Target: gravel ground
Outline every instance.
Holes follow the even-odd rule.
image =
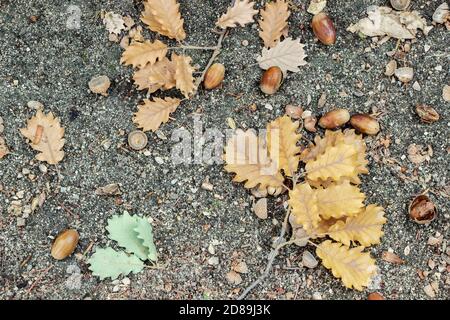
[[[390,59],[386,54],[398,45],[393,39],[380,46],[345,31],[346,27],[365,15],[365,8],[372,4],[385,5],[385,0],[329,0],[327,9],[335,22],[338,33],[337,44],[328,48],[315,41],[309,27],[311,17],[304,9],[305,1],[293,0],[300,7],[290,17],[290,35],[306,44],[308,65],[295,74],[290,74],[277,94],[266,98],[257,88],[261,71],[254,63],[262,47],[256,25],[233,29],[225,40],[218,61],[225,64],[227,73],[223,88],[209,92],[201,91],[195,98],[184,102],[173,115],[175,119],[161,127],[167,141],[150,132],[147,152],[132,152],[126,146],[126,134],[135,128],[130,118],[144,95],[130,83],[131,69],[118,65],[122,50],[117,43],[110,42],[100,17],[101,10],[112,11],[138,19],[142,6],[138,0],[69,1],[81,9],[81,29],[66,29],[67,5],[55,0],[0,0],[0,113],[5,125],[4,136],[13,153],[0,161],[0,298],[5,299],[216,299],[233,298],[256,278],[265,267],[272,240],[279,232],[284,213],[283,198],[269,200],[269,220],[259,220],[251,211],[251,195],[240,185],[233,183],[221,165],[173,165],[169,159],[173,145],[170,136],[175,129],[183,127],[193,133],[196,110],[205,128],[228,129],[227,117],[233,118],[238,127],[263,128],[267,122],[283,114],[287,103],[300,104],[318,116],[335,107],[347,108],[351,112],[369,112],[375,108],[382,113],[380,136],[366,139],[370,150],[370,175],[363,177],[363,187],[368,202],[383,205],[388,219],[382,243],[371,250],[379,265],[380,275],[372,287],[362,292],[348,290],[322,266],[309,270],[299,266],[304,248],[289,247],[275,260],[273,273],[248,297],[263,299],[366,299],[368,292],[379,291],[388,299],[430,299],[423,288],[431,283],[438,284],[437,299],[448,299],[450,276],[445,253],[449,234],[449,197],[440,190],[450,184],[449,154],[450,140],[450,105],[442,99],[442,86],[449,83],[449,32],[442,26],[435,27],[426,38],[421,32],[400,64],[414,67],[420,92],[384,76],[384,67]],[[91,275],[81,255],[92,242],[101,247],[109,243],[105,229],[106,219],[125,210],[152,218],[162,269],[149,269],[124,279],[100,281]],[[65,159],[59,164],[60,182],[54,165],[45,174],[34,159],[35,154],[18,132],[35,112],[26,106],[29,100],[40,101],[60,118],[66,131]],[[189,45],[213,46],[219,37],[211,31],[215,21],[228,5],[226,0],[181,0],[181,8]],[[428,226],[414,224],[408,217],[406,208],[412,197],[427,188],[439,211],[439,217]],[[52,239],[66,227],[77,228],[81,238],[75,254],[63,261],[55,261],[50,254]],[[44,190],[48,194],[44,206],[25,219],[25,226],[17,226],[18,217],[8,211],[12,201],[22,197],[23,206]],[[406,156],[411,143],[433,146],[432,159],[418,166],[411,163]],[[90,93],[86,83],[97,74],[107,74],[112,82],[108,98]],[[421,123],[413,111],[417,103],[430,104],[441,114],[441,120],[431,125]],[[235,260],[246,261],[249,271],[238,286],[228,283],[226,275]],[[121,198],[95,196],[95,188],[114,182],[121,183]],[[439,1],[413,0],[413,6],[429,21]],[[406,261],[401,266],[381,260],[381,253],[390,249]],[[189,51],[195,62],[204,67],[211,52]],[[378,141],[389,136],[392,142],[385,156],[380,156]],[[203,190],[200,186],[207,176],[215,188],[211,191]],[[323,92],[328,96],[325,106],[319,109],[317,102]],[[426,244],[430,236],[442,237],[437,245]],[[258,108],[253,112],[247,107],[254,103]],[[28,18],[33,15],[39,18],[33,23]],[[155,35],[145,31],[147,39]]]

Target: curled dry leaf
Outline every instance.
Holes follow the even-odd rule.
[[[388,76],[393,76],[397,68],[397,64],[396,60],[391,60],[386,66],[385,71],[385,75]]]
[[[95,191],[95,194],[98,195],[102,196],[119,195],[121,194],[120,188],[119,184],[115,183],[111,183],[113,184],[109,184],[102,187],[98,187]]]
[[[141,20],[148,25],[149,29],[160,34],[179,41],[183,40],[187,37],[183,27],[184,21],[181,17],[179,6],[180,6],[176,0],[148,0],[144,2],[144,11],[141,17]]]
[[[62,160],[64,156],[64,152],[62,150],[65,142],[64,135],[64,130],[60,125],[59,118],[54,117],[51,112],[45,115],[42,110],[38,110],[35,116],[27,121],[27,127],[20,129],[21,134],[25,137],[30,140],[30,146],[35,150],[40,152],[35,158],[40,161],[45,161],[51,164],[56,164]]]
[[[122,16],[113,12],[108,12],[104,14],[103,22],[104,24],[109,33],[116,34],[120,34],[122,30],[123,30],[127,27],[125,27],[125,22]]]
[[[446,85],[443,87],[443,91],[442,96],[443,97],[444,101],[449,102],[450,102],[450,85]]]
[[[420,104],[416,106],[416,112],[422,121],[426,123],[432,123],[438,121],[440,117],[436,110],[433,108],[424,104]]]
[[[438,6],[434,13],[432,17],[433,21],[440,24],[443,24],[450,20],[450,14],[449,5],[445,2],[442,3],[442,4]]]
[[[303,113],[303,109],[299,106],[297,106],[289,104],[285,108],[285,113],[291,118],[295,120],[296,120],[300,119]]]
[[[144,104],[140,106],[138,110],[134,115],[133,122],[139,127],[137,128],[142,128],[144,132],[150,130],[155,131],[159,128],[162,123],[166,123],[169,119],[169,115],[176,110],[179,105],[181,100],[174,98],[167,97],[164,99],[156,98],[152,101],[148,99],[144,99]]]
[[[128,46],[126,50],[123,53],[121,58],[120,63],[127,65],[133,65],[133,67],[140,68],[144,67],[148,64],[153,65],[157,60],[161,60],[166,56],[167,52],[167,47],[162,41],[156,40],[153,42],[147,40],[143,43],[139,42],[135,42]]]
[[[395,264],[403,264],[404,262],[404,260],[399,257],[399,256],[394,253],[387,251],[383,251],[382,255],[382,259],[387,262]]]
[[[264,42],[264,47],[269,48],[274,47],[280,39],[283,34],[283,30],[288,26],[288,19],[290,15],[288,8],[288,4],[283,0],[278,0],[275,2],[270,2],[266,4],[265,8],[260,11],[261,18],[258,22],[261,29],[259,35]]]
[[[104,96],[108,96],[107,90],[108,90],[111,84],[111,83],[108,77],[104,75],[100,76],[93,77],[88,84],[89,88],[93,93],[100,94]]]
[[[371,37],[388,35],[387,36],[398,39],[411,39],[415,38],[418,29],[421,29],[426,36],[432,27],[427,26],[426,21],[417,11],[407,12],[409,11],[396,11],[388,7],[381,7],[373,5],[368,7],[367,10],[368,17],[360,20],[355,24],[351,25],[347,30],[353,33],[358,32]]]
[[[409,208],[409,214],[412,220],[419,224],[425,224],[429,223],[435,219],[437,215],[437,210],[434,204],[427,195],[419,195],[410,203]]]
[[[254,21],[253,17],[258,11],[253,8],[255,2],[251,2],[248,0],[236,0],[233,6],[228,8],[227,12],[220,17],[216,23],[217,26],[223,29],[230,27],[235,27],[238,25],[243,26]]]
[[[301,71],[298,67],[308,64],[304,59],[307,57],[304,50],[304,44],[301,44],[299,39],[286,38],[282,41],[277,43],[275,47],[269,49],[263,48],[261,56],[256,57],[260,67],[265,70],[273,66],[278,66],[285,74],[287,71],[296,72]]]
[[[176,86],[183,94],[187,99],[194,93],[196,88],[194,81],[193,72],[196,70],[191,65],[192,59],[188,56],[172,54],[172,60],[175,64],[175,74]]]

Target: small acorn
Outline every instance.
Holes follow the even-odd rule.
[[[222,82],[224,78],[225,73],[225,69],[224,65],[219,63],[215,63],[208,69],[205,75],[204,84],[205,89],[209,89],[207,90],[213,89],[219,86]]]
[[[419,224],[425,224],[429,223],[435,219],[437,215],[437,211],[435,206],[428,196],[422,194],[413,199],[414,200],[410,203],[409,210],[409,215],[413,221]]]
[[[283,78],[283,74],[280,68],[276,66],[272,66],[264,72],[260,82],[260,90],[266,94],[271,95],[278,91],[281,85]]]
[[[318,123],[322,128],[327,129],[334,129],[339,127],[343,125],[349,121],[350,119],[350,113],[345,109],[336,109],[326,113],[325,115],[321,117]]]
[[[315,35],[323,44],[328,45],[333,45],[336,41],[336,30],[332,21],[324,12],[320,12],[313,17],[312,22],[312,28]]]
[[[368,300],[385,300],[384,296],[378,292],[373,292],[368,295]]]
[[[73,229],[67,229],[59,234],[53,244],[51,250],[51,254],[54,258],[58,260],[62,260],[71,255],[74,251],[78,243],[79,239],[79,235],[77,231]]]
[[[351,117],[350,120],[351,125],[360,132],[369,135],[376,135],[380,130],[380,126],[377,120],[373,117],[367,114],[356,114]]]

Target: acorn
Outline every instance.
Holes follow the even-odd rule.
[[[71,255],[74,251],[78,243],[79,239],[79,235],[77,231],[73,229],[67,229],[59,234],[53,244],[51,250],[51,254],[54,258],[58,260],[62,260]]]
[[[378,292],[373,292],[368,295],[368,300],[385,300],[385,299],[382,294],[381,294]]]
[[[283,75],[282,71],[279,67],[275,66],[272,66],[264,72],[260,82],[260,90],[266,94],[271,95],[275,93],[280,87],[283,79]]]
[[[336,41],[336,30],[332,21],[324,12],[320,12],[313,17],[312,22],[312,28],[315,35],[323,44],[328,45],[333,45]]]
[[[380,130],[380,126],[377,120],[373,117],[367,114],[356,114],[351,117],[350,120],[351,125],[360,132],[369,135],[376,135]]]
[[[204,83],[205,90],[206,89],[213,89],[219,86],[222,82],[224,78],[225,73],[225,69],[224,65],[219,63],[215,63],[209,68],[205,74]]]
[[[429,223],[435,219],[437,215],[437,210],[434,204],[428,196],[422,194],[413,199],[414,200],[410,203],[409,210],[409,215],[413,221],[419,224],[425,224]]]
[[[390,0],[391,6],[395,9],[399,11],[401,11],[405,10],[409,7],[410,3],[410,0]]]
[[[326,113],[326,114],[321,117],[318,123],[322,128],[327,129],[334,129],[339,127],[345,124],[346,123],[350,120],[350,116],[349,112],[345,109],[336,109]]]

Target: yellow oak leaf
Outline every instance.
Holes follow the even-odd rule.
[[[62,160],[64,156],[64,152],[62,149],[65,143],[64,134],[64,129],[60,125],[59,117],[58,119],[50,112],[45,115],[42,110],[38,110],[35,116],[27,121],[27,127],[20,129],[21,134],[25,137],[30,140],[30,146],[35,150],[41,152],[35,156],[38,161],[45,161],[50,164],[56,164]]]
[[[151,30],[168,37],[180,41],[186,39],[186,34],[183,27],[184,21],[181,17],[179,9],[179,3],[175,0],[148,0],[144,2],[144,10],[141,19]]]
[[[149,64],[142,68],[136,71],[133,76],[133,80],[138,87],[138,90],[142,90],[147,89],[149,93],[152,93],[162,88],[162,89],[167,90],[173,88],[175,85],[175,64],[166,57],[152,65]]]
[[[289,192],[289,199],[288,203],[292,209],[291,213],[294,217],[295,223],[302,226],[305,231],[309,234],[316,228],[317,228],[321,219],[317,203],[317,193],[306,182],[301,184],[297,184],[294,189]]]
[[[264,42],[264,47],[269,48],[274,47],[280,39],[283,34],[283,30],[287,27],[288,23],[288,18],[290,15],[288,8],[288,4],[283,0],[278,0],[275,2],[270,2],[266,4],[265,9],[261,10],[260,13],[262,19],[259,20],[259,25],[261,29],[259,35]]]
[[[296,133],[299,127],[299,121],[294,122],[286,115],[278,118],[267,125],[267,147],[270,153],[270,157],[277,165],[279,169],[282,169],[287,176],[292,176],[297,171],[299,160],[299,155],[301,148],[296,145],[301,136],[302,135]]]
[[[133,121],[138,127],[138,128],[142,128],[144,132],[150,130],[155,131],[159,128],[162,123],[166,123],[169,119],[169,115],[176,110],[182,100],[179,99],[167,97],[164,100],[160,98],[156,98],[152,101],[148,99],[144,99],[144,104],[139,106],[138,111],[134,114]]]
[[[367,174],[368,172],[367,166],[368,162],[365,158],[366,154],[366,145],[361,135],[356,134],[353,129],[349,130],[348,129],[343,132],[327,130],[324,137],[316,136],[314,146],[303,151],[299,158],[305,163],[309,163],[315,160],[331,148],[343,143],[356,148],[356,155],[354,158],[355,172],[353,176],[342,176],[339,180],[335,180],[330,177],[327,179],[319,178],[309,181],[312,186],[326,185],[334,181],[339,181],[348,180],[352,183],[357,184],[361,183],[358,174]]]
[[[238,129],[228,142],[225,149],[224,159],[226,163],[224,169],[228,172],[236,174],[232,181],[239,182],[245,182],[244,188],[252,188],[258,186],[261,190],[269,187],[278,188],[283,186],[283,177],[269,157],[267,150],[264,145],[252,130],[245,131]]]
[[[371,245],[380,243],[380,238],[383,236],[382,227],[387,220],[384,216],[384,208],[372,204],[366,207],[355,216],[346,218],[346,221],[337,221],[328,231],[328,235],[333,239],[349,246],[351,242],[357,241],[363,246],[367,247]]]
[[[317,198],[320,215],[325,219],[334,218],[339,218],[345,216],[353,216],[360,212],[360,211],[364,206],[363,202],[366,196],[361,192],[357,186],[352,185],[347,181],[343,182],[338,184],[333,183],[326,188],[319,187],[317,190]]]
[[[196,70],[191,65],[192,59],[188,56],[172,54],[172,60],[175,64],[175,72],[176,86],[183,94],[187,99],[192,94],[193,94],[196,88],[194,81],[193,72]]]
[[[345,287],[350,289],[354,288],[357,290],[362,291],[364,286],[368,286],[372,278],[376,272],[375,260],[371,258],[369,253],[363,252],[364,247],[360,246],[354,248],[350,248],[340,243],[334,243],[329,240],[327,240],[318,245],[316,249],[316,254],[322,259],[322,263],[326,268],[330,269],[335,277],[341,279]]]
[[[152,65],[158,60],[162,59],[166,56],[167,52],[167,46],[162,42],[156,39],[153,43],[148,40],[142,43],[140,42],[134,42],[128,46],[122,55],[120,62],[126,65],[133,65],[133,67],[142,68],[148,64]]]
[[[217,26],[225,30],[228,27],[235,27],[239,24],[240,26],[244,26],[249,23],[254,21],[253,17],[258,11],[253,8],[255,2],[249,2],[249,0],[236,0],[233,6],[228,8],[227,12],[220,17],[216,23]]]

